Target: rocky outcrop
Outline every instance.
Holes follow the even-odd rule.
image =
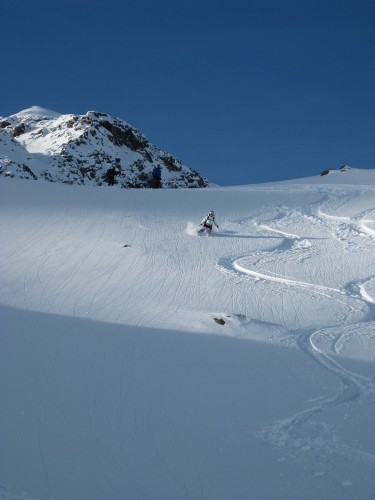
[[[323,170],[320,175],[323,176],[330,174],[333,171],[338,172],[336,171],[344,172],[350,169],[350,167],[346,165],[342,165],[339,169],[331,169]]]
[[[126,188],[150,188],[153,168],[159,164],[162,169],[162,188],[203,188],[212,185],[208,180],[196,171],[187,167],[169,153],[150,143],[146,137],[138,130],[119,118],[92,110],[84,115],[63,115],[37,107],[33,107],[0,120],[0,175],[7,175],[11,177],[38,179],[71,184],[104,186],[108,181],[108,169],[116,168],[115,187]]]

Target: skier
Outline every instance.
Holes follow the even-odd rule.
[[[113,167],[113,166],[107,170],[106,175],[106,179],[109,187],[115,185],[116,181],[115,180],[115,176],[118,175],[119,171],[118,167]]]
[[[219,227],[215,221],[215,215],[214,211],[210,211],[208,214],[202,221],[199,225],[203,228],[199,229],[198,233],[201,233],[205,231],[209,234],[211,233],[213,226],[214,223],[218,230],[220,228]]]
[[[159,164],[155,167],[154,168],[152,174],[152,187],[155,188],[160,188],[161,186],[161,168]]]

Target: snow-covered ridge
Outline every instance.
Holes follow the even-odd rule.
[[[266,183],[263,185],[268,189],[279,186],[281,188],[288,186],[289,190],[292,186],[301,185],[313,185],[322,186],[331,185],[334,189],[340,186],[351,186],[355,185],[362,186],[374,186],[375,180],[375,169],[368,169],[354,168],[346,165],[337,169],[324,170],[320,175],[313,176]],[[260,183],[257,187],[261,187]]]
[[[184,165],[177,159],[167,152],[150,143],[142,133],[121,119],[91,110],[84,115],[62,114],[38,106],[34,106],[17,113],[0,119],[0,175],[15,178],[40,179],[71,184],[100,186],[107,183],[107,170],[113,167],[119,172],[114,186],[128,188],[139,188],[150,187],[151,173],[155,165],[160,164],[162,168],[162,187],[171,188],[189,188],[206,187],[213,185],[199,173]]]
[[[38,118],[43,119],[53,119],[57,118],[62,115],[57,112],[38,106],[31,106],[31,107],[21,111],[11,116],[10,118],[14,118],[19,119],[19,117],[22,117],[36,119]]]

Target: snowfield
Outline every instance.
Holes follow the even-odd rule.
[[[1,178],[0,188],[0,276],[1,280],[0,421],[0,499],[109,500],[127,499],[290,500],[375,499],[375,170],[350,169],[320,177],[259,185],[189,190],[125,190],[76,186]],[[197,224],[213,208],[220,229],[209,237],[196,235]]]

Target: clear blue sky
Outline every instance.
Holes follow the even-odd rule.
[[[63,113],[83,114],[92,109],[120,117],[141,130],[151,142],[173,154],[185,164],[205,175],[212,181],[222,185],[254,183],[316,175],[325,168],[336,168],[345,163],[357,168],[375,168],[375,0],[369,0],[68,0],[0,0],[1,40],[0,116],[7,116],[35,104]]]

